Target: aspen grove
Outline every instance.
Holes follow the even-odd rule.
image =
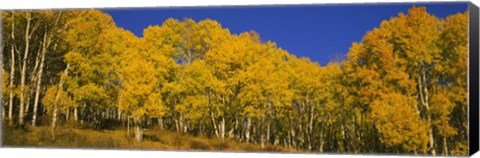
[[[113,122],[120,123],[128,137],[132,133],[137,141],[142,141],[142,131],[156,125],[160,129],[191,135],[232,139],[261,146],[272,145],[296,148],[314,152],[367,153],[409,153],[435,155],[466,155],[468,142],[467,71],[467,37],[468,13],[460,13],[441,19],[429,14],[424,7],[413,7],[408,12],[384,21],[378,27],[366,33],[361,41],[353,43],[345,58],[335,61],[323,66],[304,57],[297,57],[284,50],[271,41],[263,41],[255,31],[233,34],[215,20],[169,19],[162,24],[145,28],[141,39],[128,31],[118,27],[109,15],[98,10],[2,11],[2,43],[1,48],[3,57],[2,118],[4,126],[19,128],[36,128],[40,126],[49,126],[52,140],[58,139],[55,130],[68,124],[91,129],[100,129]]]

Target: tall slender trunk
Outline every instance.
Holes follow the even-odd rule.
[[[234,139],[239,139],[237,137],[239,136],[238,131],[239,131],[238,128],[239,122],[238,121],[238,117],[235,117],[235,123],[234,127],[233,136]]]
[[[187,120],[186,122],[184,118],[183,121],[184,119],[184,131],[182,132],[187,133],[189,128],[189,123]]]
[[[139,142],[141,142],[143,138],[143,130],[141,128],[141,122],[140,118],[136,118],[134,119],[135,129],[135,139]]]
[[[296,135],[294,127],[292,127],[290,133],[291,138],[290,136],[291,139],[291,146],[296,147],[297,147]]]
[[[266,143],[269,144],[270,144],[270,130],[271,126],[268,122],[266,132]]]
[[[27,62],[29,50],[30,30],[31,15],[30,12],[27,12],[26,14],[27,22],[25,34],[25,47],[24,54],[22,62],[23,62],[22,66],[21,75],[20,95],[20,103],[19,120],[19,124],[21,127],[24,123],[24,114],[25,94],[25,84],[26,74]]]
[[[58,87],[55,98],[55,103],[52,115],[52,120],[51,127],[52,125],[51,131],[53,140],[55,140],[55,131],[57,118],[58,108],[56,104],[57,103],[61,93],[62,90],[63,92],[63,87],[64,77],[61,76],[58,86]],[[68,76],[68,70],[70,65],[68,63],[65,69],[63,74],[66,76],[67,74]]]
[[[66,121],[68,121],[70,114],[70,108],[67,108],[66,113]]]
[[[251,136],[252,138],[252,142],[255,144],[259,143],[258,142],[257,127],[258,123],[254,125],[253,126],[251,132],[252,132]]]
[[[323,150],[324,146],[323,148],[324,144],[323,133],[323,126],[320,131],[319,144],[319,152],[321,152],[322,153],[324,149]]]
[[[51,132],[52,136],[52,140],[55,140],[55,130],[56,126],[57,116],[58,111],[57,106],[54,106],[53,114],[52,119],[52,124],[51,122],[52,127]]]
[[[75,125],[78,121],[78,108],[76,105],[74,108],[74,119]]]
[[[14,86],[15,67],[15,54],[14,50],[15,50],[13,42],[15,38],[14,31],[15,33],[15,24],[16,23],[12,22],[12,29],[11,36],[12,40],[11,49],[11,64],[10,77],[9,86],[10,90],[9,95],[9,110],[8,115],[9,125],[13,126],[13,108],[14,92],[13,94]],[[15,19],[14,16],[14,11],[12,11],[12,18]]]
[[[419,75],[419,92],[422,104],[424,105],[426,109],[427,121],[429,127],[428,131],[429,141],[429,146],[431,154],[434,156],[436,155],[435,146],[435,142],[433,134],[433,126],[432,122],[431,117],[432,116],[430,112],[429,102],[428,98],[429,98],[427,83],[426,78],[426,71],[427,70],[423,69],[421,74],[421,78]]]
[[[161,130],[165,129],[164,128],[164,126],[163,123],[164,125],[163,121],[164,123],[163,118],[159,118],[158,120],[158,124],[159,124]]]
[[[313,134],[313,127],[314,123],[313,123],[315,115],[314,117],[314,106],[311,106],[309,109],[309,115],[307,131],[308,148],[309,151],[312,151],[313,147],[312,148]],[[309,106],[311,105],[309,104],[308,104]]]
[[[448,154],[448,153],[447,138],[445,137],[443,137],[443,141],[444,151],[444,156],[447,156]]]
[[[225,135],[225,119],[223,116],[222,119],[220,126],[221,132],[221,139],[223,142]]]
[[[130,118],[127,117],[127,137],[131,136],[130,135],[130,131],[129,133],[130,129]]]
[[[135,139],[139,142],[143,141],[142,140],[142,134],[143,134],[141,129],[139,125],[137,124],[135,127]]]
[[[262,150],[265,146],[265,131],[266,131],[264,127],[265,125],[265,117],[266,113],[264,113],[264,117],[263,115],[261,122],[260,121],[261,126],[260,124],[260,130],[259,128],[260,132],[259,132],[260,134],[260,143]]]
[[[152,121],[150,118],[147,118],[147,127],[151,125]]]
[[[200,125],[199,130],[199,136],[204,136],[204,125],[203,121],[201,121],[199,127]],[[162,128],[163,130],[163,127]]]
[[[292,143],[291,134],[291,130],[287,130],[287,142],[286,146],[290,148],[291,146],[292,148],[292,144],[291,141]]]
[[[121,119],[122,114],[120,110],[118,110],[118,114],[117,121],[120,121]]]
[[[25,109],[24,107],[25,110],[24,113],[24,117],[28,117],[27,116],[29,112],[30,106],[30,102],[31,98],[29,97],[30,96],[26,97]],[[28,91],[27,93],[29,93]]]
[[[248,142],[249,144],[250,138],[250,133],[251,123],[251,119],[249,116],[247,119],[247,125],[245,135],[247,144]]]
[[[214,132],[218,139],[219,135],[219,130],[218,128],[220,127],[217,127],[216,122],[214,117],[213,112],[211,105],[210,91],[208,91],[207,94],[208,105],[209,109],[209,113],[210,117],[214,130]]]
[[[180,114],[180,117],[178,121],[179,121],[179,131],[182,133],[184,133],[184,123],[183,119],[184,121],[183,116],[184,115]]]
[[[31,85],[28,90],[27,94],[29,94],[27,98],[25,109],[25,115],[28,115],[30,108],[31,97],[32,95],[35,91],[34,91],[37,86],[38,74],[37,70],[39,66],[44,47],[45,47],[46,33],[44,33],[44,38],[42,42],[42,48],[38,50],[35,61],[35,65],[33,69],[29,78],[30,78],[30,81]]]
[[[179,123],[178,119],[174,118],[175,125],[176,129],[176,132],[179,133],[180,132],[179,129],[180,131]]]
[[[33,103],[33,107],[32,126],[34,127],[38,124],[36,123],[37,117],[38,103],[40,99],[40,89],[42,85],[42,80],[43,68],[45,61],[45,56],[47,49],[47,33],[45,33],[43,39],[43,43],[42,58],[40,62],[40,67],[38,70],[37,78],[37,82],[35,92],[35,100]]]

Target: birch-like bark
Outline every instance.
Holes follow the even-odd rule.
[[[444,152],[444,156],[447,156],[448,154],[448,153],[447,138],[445,137],[443,137],[443,142]]]
[[[424,68],[421,73],[421,77],[419,77],[419,92],[422,104],[425,106],[427,115],[427,121],[429,128],[428,132],[429,140],[429,146],[431,154],[434,156],[436,155],[435,146],[435,141],[433,135],[433,130],[431,118],[429,103],[428,98],[428,89],[426,83],[426,71]]]
[[[227,133],[227,137],[232,138],[234,138],[235,124],[234,124]]]
[[[42,79],[43,70],[45,58],[45,56],[48,44],[51,42],[49,41],[47,45],[47,33],[44,34],[43,44],[42,55],[39,68],[37,75],[37,79],[35,95],[34,105],[32,121],[32,126],[35,127],[36,125],[36,120],[38,107],[40,91]]]
[[[180,117],[178,121],[179,123],[179,131],[183,133],[184,131],[184,127],[183,116],[184,115],[180,114]]]
[[[163,123],[164,125],[163,121],[164,123],[163,118],[159,118],[158,121],[159,126],[160,124],[160,129],[163,130],[164,128],[164,126]]]
[[[53,140],[55,140],[55,131],[57,119],[58,108],[56,104],[55,104],[54,107],[52,115],[52,120],[51,127],[52,125],[51,132]],[[63,91],[63,87],[64,77],[61,76],[58,86],[57,92],[55,98],[55,103],[56,103],[57,103],[61,93],[59,92],[62,91]],[[71,65],[67,64],[65,71],[64,69],[64,74],[65,76],[68,75],[69,66]]]
[[[122,114],[120,110],[117,110],[118,116],[117,117],[117,121],[121,121],[121,118]]]
[[[67,108],[66,113],[66,121],[70,120],[69,119],[70,113],[70,108]]]
[[[14,31],[15,33],[15,24],[16,23],[12,22],[12,29],[11,36],[12,40],[11,49],[11,62],[10,77],[9,86],[10,90],[9,95],[9,108],[8,115],[9,125],[13,126],[13,108],[14,92],[13,94],[14,86],[15,67],[15,54],[14,50],[15,50],[13,42],[15,38]],[[13,10],[12,13],[12,19],[16,18],[14,16],[15,14]]]
[[[311,151],[313,147],[312,148],[313,132],[313,127],[314,111],[314,106],[311,106],[311,108],[309,103],[307,103],[310,108],[309,109],[308,123],[307,132],[308,149],[309,150]]]
[[[177,133],[181,132],[178,130],[180,130],[179,126],[179,122],[178,119],[174,119],[176,130]]]
[[[208,90],[207,95],[208,105],[209,109],[209,113],[211,120],[214,130],[215,134],[217,137],[218,139],[219,135],[219,131],[217,126],[216,123],[215,119],[213,115],[213,111],[211,106],[211,102],[210,93]]]
[[[323,134],[323,126],[320,130],[320,136],[319,140],[320,138],[319,143],[319,152],[321,152],[322,154],[323,150],[324,143]]]
[[[78,121],[78,108],[76,105],[74,108],[74,122],[77,123]]]
[[[30,33],[31,13],[27,11],[26,16],[27,22],[26,26],[25,35],[25,47],[24,54],[22,62],[23,62],[22,66],[21,75],[20,95],[20,103],[19,120],[19,124],[21,127],[24,123],[24,114],[25,94],[25,88],[26,70],[27,62],[29,50]]]
[[[247,143],[249,143],[250,139],[250,133],[251,123],[251,119],[249,116],[247,119],[247,126],[245,134],[246,139],[245,137]]]
[[[426,73],[424,69],[423,73],[423,77],[425,85],[424,89],[425,93],[425,106],[427,107],[427,111],[429,128],[429,132],[430,142],[431,152],[434,157],[436,154],[435,146],[435,142],[433,134],[432,119],[431,120],[432,114],[430,112],[429,102],[428,100],[429,96],[427,87],[426,82]]]
[[[37,74],[38,74],[37,70],[39,66],[41,58],[41,53],[42,55],[43,48],[42,48],[38,50],[35,61],[35,64],[30,76],[29,75],[31,85],[26,93],[30,94],[28,95],[25,107],[25,116],[27,116],[30,110],[30,103],[31,97],[34,92],[34,88],[36,87],[37,82]],[[44,40],[41,42],[45,42],[45,36],[47,35],[44,35]],[[44,47],[44,44],[41,46]]]
[[[269,144],[270,144],[270,127],[271,129],[270,124],[267,124],[266,135],[266,143]]]
[[[225,135],[225,119],[223,116],[222,119],[220,126],[221,132],[221,139],[223,142]]]
[[[141,123],[140,118],[136,118],[134,119],[135,129],[135,139],[139,142],[141,142],[143,138],[143,132],[141,128]]]

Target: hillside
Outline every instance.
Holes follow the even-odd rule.
[[[5,126],[3,128],[3,138],[4,142],[3,146],[18,147],[74,148],[109,149],[131,149],[154,150],[169,150],[192,151],[224,151],[245,152],[249,151],[262,152],[299,152],[295,149],[287,148],[277,146],[267,145],[263,149],[258,145],[242,143],[237,142],[231,139],[226,139],[222,142],[219,138],[209,138],[200,136],[196,137],[168,131],[163,131],[158,129],[150,130],[146,130],[144,134],[144,138],[142,142],[137,142],[132,131],[130,136],[126,138],[126,129],[104,130],[81,129],[72,127],[64,127],[56,130],[56,140],[53,142],[50,132],[50,128],[45,126],[27,129],[18,129]]]

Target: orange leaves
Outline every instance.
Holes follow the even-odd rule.
[[[65,110],[73,104],[73,102],[71,98],[65,91],[61,90],[59,90],[57,86],[52,86],[48,88],[47,89],[47,90],[44,97],[42,98],[42,102],[49,111],[52,112],[55,106],[56,107],[63,111]]]
[[[331,62],[324,67],[304,57],[297,57],[282,49],[273,42],[262,42],[259,35],[253,31],[233,35],[218,22],[210,19],[200,21],[168,19],[160,26],[150,26],[144,30],[144,38],[138,38],[130,32],[115,27],[110,18],[95,11],[70,12],[65,35],[69,44],[65,49],[64,62],[71,65],[71,74],[61,77],[66,79],[66,91],[60,91],[60,101],[55,102],[55,86],[48,88],[43,101],[46,106],[74,104],[81,104],[93,109],[117,109],[130,117],[140,117],[176,119],[179,124],[186,123],[190,131],[198,130],[195,124],[202,122],[202,126],[217,128],[223,123],[229,128],[234,127],[232,123],[249,117],[255,121],[249,123],[258,129],[269,125],[279,136],[278,141],[287,137],[305,136],[304,142],[298,141],[296,146],[317,148],[325,143],[325,149],[340,146],[347,148],[340,150],[378,151],[362,141],[382,141],[374,145],[390,151],[425,152],[429,137],[437,141],[442,137],[452,140],[462,140],[462,117],[467,113],[466,68],[467,52],[466,41],[466,14],[458,14],[443,20],[428,14],[425,8],[413,8],[409,12],[382,22],[380,26],[367,33],[361,42],[353,43],[345,61]],[[454,152],[462,152],[464,148],[460,147]]]
[[[114,28],[114,23],[112,18],[107,14],[102,13],[101,11],[95,10],[84,10],[80,11],[69,11],[64,14],[70,18],[65,25],[66,29],[65,36],[68,43],[74,47],[74,49],[78,51],[83,50],[92,50],[96,45],[101,44],[95,39],[99,39],[97,37],[102,31]]]
[[[427,13],[424,7],[412,7],[407,14],[400,13],[398,17],[394,17],[387,21],[383,21],[380,27],[368,32],[360,43],[353,43],[348,55],[348,60],[343,64],[344,70],[350,78],[348,85],[353,89],[353,93],[359,103],[368,107],[373,121],[378,121],[377,128],[382,135],[382,141],[390,146],[401,145],[405,150],[415,151],[423,148],[428,136],[435,140],[439,136],[450,137],[456,134],[456,128],[461,128],[452,126],[452,109],[457,106],[463,107],[467,102],[459,95],[466,96],[466,80],[465,76],[466,66],[465,62],[466,58],[466,42],[461,42],[467,39],[465,35],[466,16],[459,14],[448,17],[446,20],[438,19],[434,16]],[[426,132],[433,128],[437,129],[438,133],[430,134]],[[421,105],[421,100],[429,100]],[[348,101],[353,105],[356,101]],[[406,135],[412,139],[405,139]],[[430,122],[430,116],[434,118]]]
[[[386,94],[382,95],[371,104],[372,113],[372,117],[376,122],[376,127],[382,134],[381,140],[388,145],[393,146],[398,145],[402,145],[406,149],[410,151],[423,147],[427,142],[427,124],[423,121],[415,110],[416,102],[414,97],[408,97],[398,93],[393,93],[391,94]]]
[[[435,118],[434,124],[439,128],[439,133],[441,136],[448,137],[452,136],[457,134],[457,133],[456,129],[452,127],[449,123],[450,121],[450,117],[449,117],[452,112],[455,105],[451,100],[449,96],[442,93],[437,93],[432,96],[431,100],[432,104],[431,109],[432,114],[434,114]]]

